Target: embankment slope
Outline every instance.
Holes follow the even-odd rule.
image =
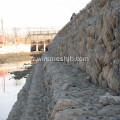
[[[119,91],[120,89],[119,69],[120,61],[120,47],[119,20],[120,0],[93,0],[87,7],[78,13],[74,20],[70,21],[57,35],[51,44],[49,45],[48,50],[49,52],[44,53],[42,57],[49,57],[51,56],[62,57],[66,56],[67,57],[71,56],[75,58],[76,57],[88,57],[90,61],[84,62],[75,62],[77,61],[66,63],[68,62],[38,62],[31,72],[31,73],[27,80],[26,84],[23,88],[18,95],[18,99],[11,112],[9,115],[8,120],[120,120],[120,98],[115,91]],[[91,82],[86,84],[86,77],[89,75]]]

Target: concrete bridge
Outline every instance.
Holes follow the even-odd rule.
[[[18,34],[18,36],[14,38],[13,39],[14,42],[13,43],[5,42],[3,44],[3,41],[1,45],[0,43],[0,54],[14,53],[23,52],[41,51],[47,51],[49,43],[51,43],[54,38],[58,32],[60,30],[51,28],[50,29],[42,28],[44,29],[40,28],[41,29],[33,28],[28,29],[30,30],[22,29],[20,30],[23,32],[23,36],[22,36]]]
[[[39,31],[29,31],[29,32],[26,37],[25,40],[25,44],[31,44],[31,51],[42,51],[40,50],[44,51],[47,51],[48,49],[49,42],[50,44],[58,32],[58,30],[41,30]]]

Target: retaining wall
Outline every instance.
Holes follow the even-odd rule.
[[[75,58],[78,57],[88,57],[90,61],[84,62],[78,62],[74,61],[67,63],[75,67],[80,69],[85,70],[90,77],[91,81],[104,87],[108,87],[112,89],[116,90],[120,89],[120,85],[119,87],[120,81],[120,50],[120,0],[92,0],[92,2],[87,5],[85,9],[81,10],[75,18],[75,19],[69,22],[57,35],[51,44],[49,45],[48,49],[54,56],[63,57],[63,56],[67,57],[71,56]]]

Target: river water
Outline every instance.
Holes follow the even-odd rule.
[[[17,100],[17,95],[24,85],[26,81],[26,78],[23,78],[19,80],[15,80],[14,77],[14,75],[9,73],[9,72],[24,70],[24,68],[31,65],[31,61],[25,61],[23,62],[15,63],[9,64],[11,63],[7,64],[0,64],[0,120],[6,120],[10,111],[12,108],[12,107]]]

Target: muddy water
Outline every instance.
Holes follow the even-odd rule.
[[[26,78],[23,78],[19,80],[15,80],[14,77],[14,75],[9,73],[10,72],[24,70],[24,68],[30,66],[31,64],[31,62],[29,61],[25,61],[23,62],[18,63],[6,64],[0,64],[0,120],[6,120],[6,117],[7,119],[9,113],[17,99],[17,95],[20,90],[21,90],[24,85],[26,81]]]

